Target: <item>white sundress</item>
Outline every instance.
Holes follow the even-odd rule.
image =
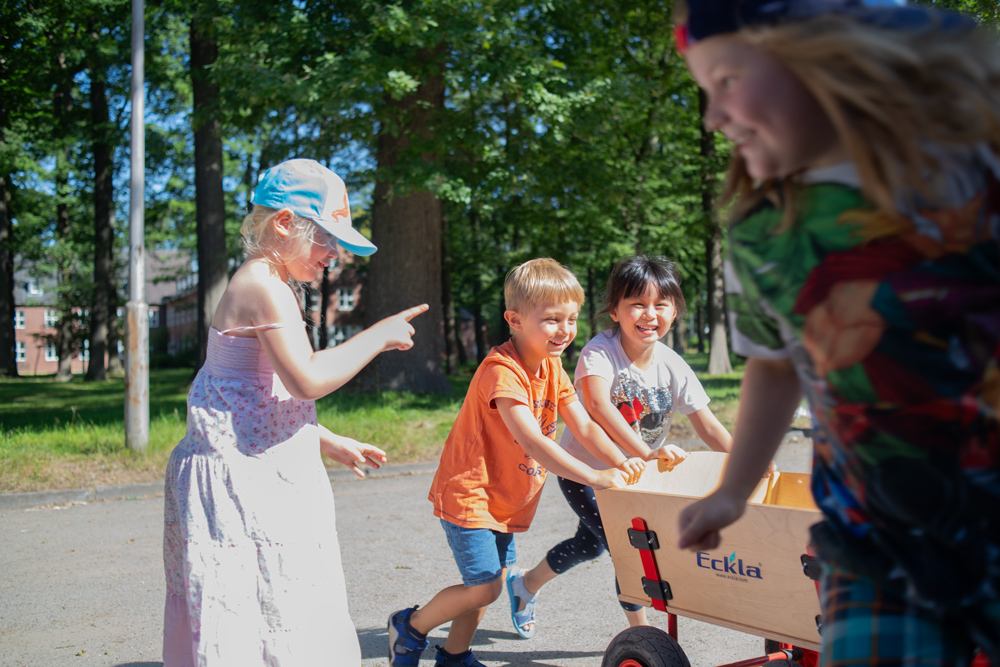
[[[334,497],[320,455],[315,403],[293,399],[273,370],[256,337],[234,337],[211,328],[206,361],[189,391],[186,435],[172,453],[167,470],[165,488],[164,558],[167,590],[164,624],[164,667],[227,667],[259,665],[291,667],[358,666],[361,658],[357,634],[349,616],[345,583],[335,524]]]

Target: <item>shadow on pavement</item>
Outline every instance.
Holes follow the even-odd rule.
[[[518,640],[518,635],[513,632],[479,629],[474,636],[472,644],[476,655],[480,660],[496,661],[506,665],[516,664],[520,667],[555,667],[565,663],[559,662],[537,662],[541,660],[561,660],[592,657],[603,657],[604,651],[591,651],[553,650],[533,651],[529,642],[525,642],[523,651],[514,651],[508,650],[492,651],[488,648],[497,641]],[[388,636],[386,628],[370,628],[358,631],[359,640],[363,659],[386,658],[388,650]],[[430,646],[423,657],[433,659],[435,644],[444,645],[449,626],[443,626],[431,632],[428,636]],[[116,667],[160,667],[161,663],[136,663]]]

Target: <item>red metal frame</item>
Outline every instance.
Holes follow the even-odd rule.
[[[720,667],[757,667],[758,665],[762,665],[771,660],[787,659],[788,655],[782,651],[779,652],[768,654],[767,655],[751,659],[744,660],[719,666]]]
[[[646,578],[652,581],[661,581],[654,555],[651,550],[641,549],[639,551],[643,567],[643,572]],[[644,519],[636,517],[632,519],[632,525],[635,530],[642,531],[647,531],[648,527]],[[653,608],[665,612],[667,611],[665,602],[664,601],[653,598],[652,603]]]

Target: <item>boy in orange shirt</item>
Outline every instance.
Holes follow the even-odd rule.
[[[522,264],[509,272],[503,288],[512,340],[492,349],[475,374],[462,407],[447,441],[428,497],[441,521],[464,583],[443,589],[423,608],[413,607],[392,613],[388,624],[390,666],[415,666],[428,644],[425,634],[445,622],[452,621],[445,647],[437,647],[436,665],[447,667],[481,667],[469,648],[476,629],[488,607],[502,593],[507,567],[516,562],[513,533],[526,531],[534,515],[547,470],[594,488],[618,488],[637,481],[645,463],[637,458],[625,458],[579,402],[559,357],[576,336],[578,314],[585,295],[573,273],[552,259],[539,258]],[[586,447],[613,468],[598,472],[568,454],[554,442],[557,415]]]

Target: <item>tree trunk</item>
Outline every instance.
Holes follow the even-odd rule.
[[[429,311],[412,321],[416,332],[413,349],[404,351],[391,351],[380,355],[359,379],[365,389],[409,390],[416,392],[450,392],[450,386],[442,368],[443,337],[442,330],[441,272],[442,268],[441,247],[442,228],[440,199],[428,191],[394,192],[394,182],[389,180],[402,155],[410,149],[413,137],[423,142],[432,140],[429,115],[443,108],[445,89],[443,74],[439,70],[425,78],[414,93],[399,100],[384,99],[388,113],[398,113],[402,121],[394,131],[388,123],[383,123],[378,134],[376,153],[379,177],[374,188],[372,210],[372,240],[380,249],[372,256],[370,266],[370,306],[366,312],[369,324],[421,303],[429,304]],[[440,50],[422,52],[420,60],[426,63],[434,59]],[[422,159],[432,161],[435,155],[424,153]]]
[[[94,288],[90,311],[89,360],[85,380],[106,380],[105,356],[107,347],[111,305],[109,301],[110,293],[114,289],[113,234],[113,209],[112,157],[108,129],[109,118],[103,73],[92,67],[91,72],[91,100],[94,172],[94,230],[95,250],[93,274]]]
[[[16,306],[14,296],[14,256],[13,243],[14,239],[13,218],[10,208],[10,175],[5,169],[0,174],[0,294],[7,305],[0,308],[0,377],[18,377],[16,358],[16,339],[14,327],[14,321]],[[9,122],[9,101],[0,97],[0,146],[6,142],[5,131]],[[8,75],[7,63],[0,57],[0,78]]]
[[[450,374],[457,373],[460,363],[460,349],[462,343],[457,321],[452,291],[452,265],[447,240],[447,215],[442,215],[442,242],[441,246],[442,268],[441,274],[442,280],[442,307],[444,315],[445,354],[446,372]]]
[[[709,295],[707,312],[709,333],[709,355],[708,374],[732,373],[727,340],[725,293],[723,274],[722,234],[719,225],[714,225],[706,241],[706,260],[708,267],[707,275],[709,290]]]
[[[700,354],[704,354],[705,350],[705,304],[700,298],[696,309],[695,324],[697,328],[697,352]]]
[[[108,300],[109,309],[108,314],[108,325],[107,348],[108,352],[107,373],[111,375],[122,375],[124,371],[118,348],[120,338],[119,331],[120,321],[118,317],[119,296],[115,276],[117,275],[115,262],[111,263],[111,274],[112,278],[109,285]],[[111,247],[112,259],[114,255],[112,234],[112,243]]]
[[[596,270],[591,266],[587,268],[586,285],[586,294],[588,317],[592,338],[599,332],[597,321],[599,311],[597,301]]]
[[[708,298],[707,311],[709,334],[710,355],[707,369],[709,374],[719,374],[732,372],[726,333],[726,317],[722,243],[722,230],[716,220],[714,212],[714,197],[716,182],[714,163],[715,150],[713,133],[708,131],[702,123],[700,129],[700,151],[702,159],[701,191],[702,199],[702,212],[707,222],[706,247],[706,277]],[[706,94],[699,89],[699,107],[703,118],[707,105]]]
[[[488,352],[487,326],[482,311],[481,295],[482,289],[480,274],[477,268],[473,273],[472,287],[473,299],[474,333],[477,359],[477,365],[484,360]],[[472,230],[473,255],[478,263],[480,255],[480,217],[478,209],[474,206],[470,208],[470,222]]]
[[[60,313],[56,326],[55,344],[58,356],[58,364],[55,379],[60,382],[69,382],[72,378],[73,330],[73,314],[64,294],[59,294]],[[64,201],[68,194],[68,180],[63,169],[57,166],[56,187],[58,201],[56,213],[57,238],[64,242],[69,242],[69,210]],[[57,282],[61,287],[69,283],[69,261],[62,259],[57,270]],[[56,163],[65,165],[67,157],[65,149],[61,149]]]
[[[14,325],[15,306],[14,293],[14,254],[12,249],[13,233],[12,217],[9,207],[10,194],[7,187],[8,179],[6,174],[0,174],[0,291],[7,305],[0,309],[0,377],[18,377],[18,371],[16,361],[16,343]],[[2,124],[0,124],[0,136],[2,136]],[[0,100],[0,108],[4,104]]]
[[[321,280],[318,313],[318,339],[319,349],[327,349],[329,346],[329,324],[327,318],[330,302],[330,293],[329,266],[324,267]]]
[[[65,294],[60,291],[59,298],[59,317],[56,327],[55,343],[58,356],[58,365],[55,379],[60,382],[66,382],[72,379],[71,367],[73,348],[73,315]],[[70,196],[68,180],[68,150],[64,145],[56,149],[56,168],[55,187],[57,200],[56,213],[56,237],[59,243],[69,243],[69,210],[66,202]],[[54,100],[54,111],[57,133],[61,136],[66,116],[72,109],[72,101],[68,82],[62,82],[56,89]],[[57,265],[56,277],[58,286],[63,287],[69,283],[70,262],[65,253],[61,253]],[[56,60],[61,69],[65,69],[65,58],[61,53]]]
[[[672,349],[679,354],[685,354],[687,351],[687,344],[688,330],[686,317],[682,317],[675,320],[675,324],[672,330],[674,334]]]
[[[217,60],[218,49],[212,27],[211,15],[196,8],[193,13],[190,26],[190,64],[192,84],[195,153],[195,183],[198,277],[198,331],[199,349],[197,367],[201,367],[205,361],[209,328],[217,306],[228,284],[227,258],[225,228],[225,208],[223,184],[223,150],[219,112],[219,86],[210,79],[210,67]]]
[[[315,303],[315,295],[311,284],[302,282],[301,287],[303,298],[303,310],[307,336],[314,351],[318,349],[319,342],[316,322],[313,318],[312,314],[314,310],[318,310]]]

